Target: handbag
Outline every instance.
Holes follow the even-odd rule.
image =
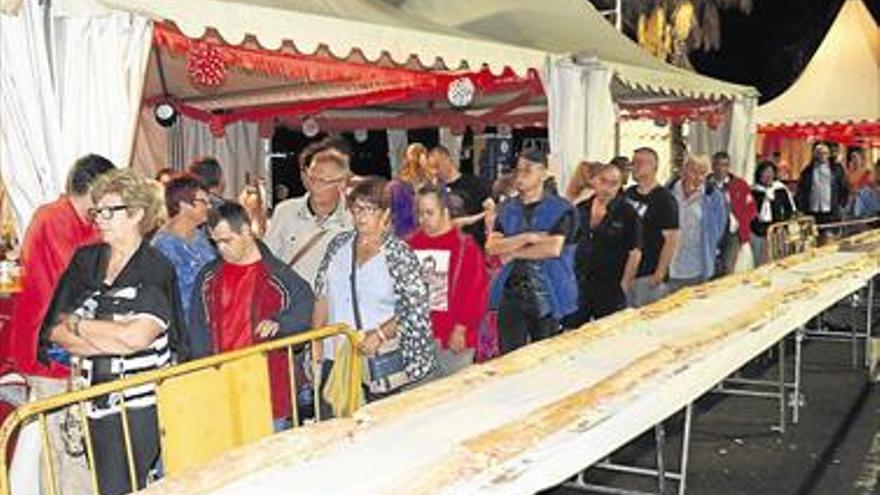
[[[408,384],[410,380],[406,372],[403,353],[399,334],[393,338],[389,339],[381,345],[373,356],[366,357],[364,369],[366,372],[363,376],[364,383],[372,394],[388,394]],[[351,298],[355,323],[359,331],[363,329],[356,288],[357,256],[356,250],[357,238],[355,237],[352,242],[352,254],[350,278]]]
[[[76,405],[72,405],[64,409],[62,418],[60,424],[60,433],[64,449],[69,456],[74,458],[82,456],[86,454],[85,437],[85,428],[82,422],[82,417],[75,412]],[[72,358],[71,376],[68,383],[68,392],[78,391],[88,387],[81,375],[81,358]]]

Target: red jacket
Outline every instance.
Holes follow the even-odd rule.
[[[245,336],[246,346],[259,343],[264,340],[255,333],[256,327],[262,320],[271,320],[280,324],[279,332],[274,338],[288,336],[307,330],[310,326],[314,299],[308,284],[283,262],[272,255],[261,242],[262,268],[256,280],[252,295],[241,294],[241,303],[250,305],[250,335]],[[202,269],[196,281],[185,341],[186,350],[180,361],[194,359],[222,352],[220,348],[221,334],[229,330],[224,323],[222,304],[222,281],[219,275],[224,261],[219,258]],[[287,350],[278,350],[269,353],[268,362],[273,418],[278,419],[291,417],[291,403],[288,358]]]
[[[409,239],[409,244],[417,254],[432,250],[449,252],[449,260],[445,279],[447,291],[446,295],[447,307],[445,311],[432,309],[430,313],[434,337],[441,342],[442,348],[448,348],[449,338],[455,325],[462,324],[466,326],[466,345],[470,348],[475,348],[478,327],[487,309],[489,279],[486,272],[485,263],[482,252],[470,235],[464,234],[453,228],[450,232],[434,237],[429,236],[421,230],[416,231]]]
[[[100,234],[92,223],[80,217],[68,196],[63,196],[37,209],[26,231],[22,245],[21,259],[24,275],[23,290],[14,297],[10,322],[0,339],[0,358],[11,361],[15,369],[25,374],[58,378],[69,378],[70,371],[56,362],[47,367],[38,362],[36,353],[38,332],[52,299],[55,288],[77,249],[100,241]]]
[[[751,232],[750,226],[752,221],[757,215],[757,207],[751,194],[751,189],[746,181],[733,175],[730,175],[726,190],[730,201],[731,210],[738,223],[738,232],[740,243],[750,242]]]

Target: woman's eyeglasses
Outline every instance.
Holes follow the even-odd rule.
[[[113,217],[116,211],[126,210],[129,207],[126,205],[117,205],[113,206],[109,206],[90,208],[88,212],[89,217],[95,220],[99,218],[105,220],[111,220]]]
[[[208,199],[204,198],[194,198],[191,202],[191,204],[195,205],[196,203],[200,203],[204,206],[208,207],[210,206],[210,202]]]
[[[367,203],[356,203],[350,206],[350,210],[351,214],[356,217],[366,214],[367,215],[371,215],[379,211],[379,207],[373,204]]]

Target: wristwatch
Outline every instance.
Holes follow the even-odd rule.
[[[78,337],[80,337],[80,330],[79,326],[82,319],[80,315],[76,313],[71,313],[66,322],[67,327],[72,333]]]

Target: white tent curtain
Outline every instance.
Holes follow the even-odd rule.
[[[598,63],[577,64],[568,60],[559,60],[549,64],[545,80],[546,92],[548,96],[548,113],[551,159],[551,166],[556,174],[561,190],[565,188],[572,172],[581,160],[609,161],[613,156],[614,150],[616,113],[611,90],[612,70]]]
[[[150,21],[130,14],[116,12],[94,17],[53,17],[46,2],[27,0],[17,17],[0,16],[0,29],[2,33],[0,73],[3,125],[0,131],[0,171],[9,183],[10,195],[20,230],[24,229],[37,206],[53,199],[63,190],[68,171],[76,158],[89,153],[101,154],[120,166],[129,166],[152,33]]]
[[[152,177],[162,168],[173,167],[170,157],[170,143],[171,131],[157,123],[154,116],[152,107],[146,106],[141,110],[136,131],[135,144],[132,159],[132,167]]]
[[[408,145],[408,136],[406,130],[398,129],[389,129],[387,132],[389,162],[391,171],[391,176],[395,177],[401,168],[403,155]]]
[[[755,167],[755,136],[756,126],[754,118],[756,103],[756,98],[736,98],[731,104],[727,115],[722,124],[713,130],[704,122],[696,122],[690,123],[687,139],[690,152],[710,155],[719,151],[727,151],[731,158],[731,172],[750,181]]]
[[[727,150],[731,157],[731,162],[734,172],[749,181],[752,176],[756,165],[756,135],[757,127],[755,119],[755,111],[757,107],[757,98],[751,97],[741,97],[734,100],[731,111],[729,127],[729,137]]]
[[[225,185],[224,197],[236,199],[246,184],[247,175],[255,175],[269,179],[265,169],[266,163],[265,144],[259,134],[259,124],[247,122],[236,122],[226,127],[224,137],[215,138],[206,124],[182,116],[180,120],[174,128],[182,145],[176,150],[172,146],[174,169],[182,169],[193,160],[205,156],[211,156],[217,159],[223,168]]]
[[[26,2],[16,18],[0,14],[0,113],[2,120],[0,127],[0,172],[7,186],[18,229],[23,230],[36,208],[42,203],[56,197],[61,192],[63,183],[57,172],[58,152],[57,139],[61,135],[50,61],[50,45],[47,38],[46,9],[35,1]]]

